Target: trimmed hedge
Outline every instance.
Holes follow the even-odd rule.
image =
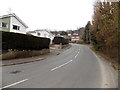
[[[60,44],[64,45],[69,43],[68,40],[62,37],[54,37],[53,42],[55,44]]]
[[[38,50],[45,49],[49,48],[50,40],[51,39],[46,38],[36,37],[31,35],[27,35],[15,33],[9,32],[2,32],[2,49],[5,50],[11,49],[24,50]]]

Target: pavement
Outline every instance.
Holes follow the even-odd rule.
[[[71,45],[68,45],[68,46],[62,49],[51,48],[50,51],[50,53],[43,55],[31,57],[19,59],[3,60],[2,62],[2,66],[9,66],[13,65],[22,64],[34,62],[44,60],[48,58],[51,58],[58,55],[62,52],[63,52],[71,47]]]
[[[46,58],[46,60],[43,60],[35,62],[22,64],[8,66],[2,67],[2,85],[1,89],[6,88],[117,88],[118,86],[118,77],[117,79],[118,72],[112,68],[112,66],[107,62],[98,57],[89,47],[85,45],[73,44],[72,45],[69,49],[67,49],[54,57],[50,58]]]

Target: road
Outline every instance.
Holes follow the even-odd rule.
[[[99,59],[95,53],[87,46],[86,45],[82,45],[72,44],[72,47],[63,52],[59,55],[48,59],[37,62],[35,62],[23,64],[11,66],[7,66],[2,68],[2,80],[3,78],[2,87],[5,88],[116,88],[117,86],[114,75],[115,76],[116,71],[112,70],[108,63],[106,63]],[[18,73],[10,73],[14,71],[18,71]]]

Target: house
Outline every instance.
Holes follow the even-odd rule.
[[[49,43],[52,44],[52,40],[54,39],[54,35],[52,33],[45,29],[38,29],[40,30],[30,31],[26,33],[34,36],[41,37],[50,38],[51,42]]]
[[[5,31],[10,32],[19,33],[26,34],[26,29],[29,27],[15,14],[13,13],[11,14],[0,16],[0,31]]]
[[[71,37],[71,41],[79,41],[80,38],[79,35],[72,35]]]
[[[57,36],[64,37],[65,39],[69,39],[71,41],[79,41],[80,39],[79,35],[79,31],[77,30],[69,30],[65,31],[53,31],[51,32]]]

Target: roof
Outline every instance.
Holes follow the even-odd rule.
[[[8,14],[6,15],[0,16],[0,18],[13,17],[15,17],[21,24],[22,22],[22,26],[23,24],[27,29],[28,27],[18,16],[14,13],[10,14]]]
[[[50,35],[54,36],[52,33],[45,29],[37,29],[39,30],[29,31],[26,33],[35,33],[37,31],[45,31],[49,33]]]
[[[37,33],[34,31],[29,31],[26,33]]]

